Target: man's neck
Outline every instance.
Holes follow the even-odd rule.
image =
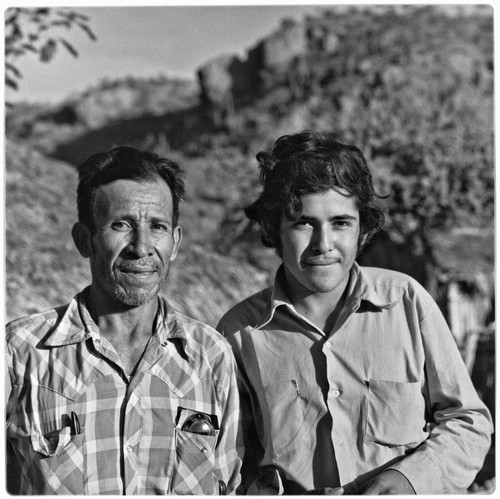
[[[315,325],[327,335],[332,331],[339,317],[345,302],[345,292],[340,297],[333,296],[328,293],[322,294],[311,294],[295,302],[292,299],[292,303],[297,311]]]
[[[286,283],[286,272],[283,273],[283,284],[285,292],[296,310],[327,335],[329,335],[334,327],[340,315],[345,303],[348,289],[349,278],[330,292],[322,293],[319,292],[315,293],[309,290],[302,288],[301,292],[297,292],[297,287],[294,294],[291,289]]]
[[[146,304],[135,307],[128,307],[117,304],[105,304],[104,300],[97,298],[92,292],[92,287],[88,296],[87,307],[102,336],[106,338],[113,346],[121,359],[126,371],[130,375],[133,371],[143,352],[153,332],[154,324],[158,309],[158,302],[157,298]]]

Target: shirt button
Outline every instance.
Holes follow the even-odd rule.
[[[131,447],[130,444],[127,448],[127,452],[130,453],[133,451],[132,445]]]
[[[98,338],[96,338],[95,341],[96,343],[100,343],[101,340]]]
[[[340,395],[340,391],[338,389],[334,389],[333,391],[332,389],[332,393],[331,391],[333,397],[338,397]]]
[[[343,441],[344,440],[340,439],[338,440],[337,441],[337,442],[339,446],[343,446]]]
[[[326,345],[328,348],[331,348],[332,344],[329,340],[328,342],[327,340]]]
[[[207,449],[203,447],[202,449],[201,447],[201,453],[205,454],[209,451]]]

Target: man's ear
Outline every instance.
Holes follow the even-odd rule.
[[[266,218],[261,221],[260,225],[262,233],[261,239],[265,245],[275,248],[276,253],[279,258],[283,257],[280,231],[278,229],[278,234],[275,234],[275,237],[270,237],[275,231],[271,221]],[[277,240],[275,239],[277,236]]]
[[[87,226],[79,222],[74,224],[72,230],[72,234],[73,240],[75,245],[82,257],[89,258],[92,253],[91,247],[92,249],[91,235],[90,231]]]
[[[182,239],[182,229],[178,224],[173,230],[172,236],[173,238],[174,244],[172,252],[169,259],[170,263],[176,259],[177,255]]]
[[[269,234],[272,233],[272,228],[270,220],[266,218],[264,218],[261,222],[261,229],[265,237],[269,240],[271,240]]]
[[[358,254],[362,251],[366,243],[368,238],[368,234],[365,233],[360,235],[358,243]]]

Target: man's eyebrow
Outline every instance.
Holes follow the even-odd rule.
[[[352,220],[357,220],[358,218],[357,216],[350,214],[345,213],[347,214],[340,214],[329,217],[329,220],[345,219]],[[309,220],[313,221],[318,219],[317,218],[313,216],[304,215],[302,214],[297,220],[309,221]]]
[[[170,218],[169,216],[165,216],[161,215],[162,216],[158,216],[154,215],[156,216],[151,216],[150,220],[152,221],[156,221],[160,222],[163,221],[170,220]]]
[[[333,219],[345,219],[356,220],[358,217],[356,215],[348,214],[339,214],[341,215],[336,215],[330,218]]]

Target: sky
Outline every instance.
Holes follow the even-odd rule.
[[[232,54],[245,57],[247,51],[278,28],[284,18],[291,18],[302,21],[306,15],[321,15],[321,11],[329,7],[341,5],[398,4],[410,2],[364,0],[365,2],[316,0],[312,2],[293,0],[258,1],[248,2],[176,0],[157,2],[149,0],[147,7],[138,6],[138,2],[77,2],[52,0],[50,6],[54,8],[68,7],[90,17],[90,26],[98,41],[92,41],[79,29],[51,31],[54,36],[61,36],[69,41],[80,54],[77,59],[61,48],[50,63],[41,63],[33,53],[20,58],[15,62],[23,77],[20,81],[18,90],[4,89],[5,99],[12,102],[23,100],[31,102],[60,102],[70,96],[95,86],[104,79],[111,80],[124,77],[155,77],[160,75],[196,79],[196,71],[201,65],[218,56]],[[42,7],[48,5],[34,1],[9,2],[10,7]],[[456,1],[452,4],[472,3]]]
[[[242,4],[230,3],[198,5],[186,2],[164,2],[160,5],[150,4],[147,8],[126,4],[99,6],[82,3],[72,6],[67,1],[62,6],[70,7],[90,18],[90,26],[98,41],[91,41],[84,32],[76,28],[51,33],[65,37],[79,52],[78,58],[74,58],[65,50],[61,48],[49,64],[40,62],[35,55],[29,54],[17,60],[17,65],[23,76],[16,92],[5,87],[5,98],[13,102],[21,100],[32,102],[59,102],[74,94],[95,86],[104,79],[112,80],[123,77],[155,77],[161,75],[196,79],[196,70],[203,64],[220,55],[233,54],[245,57],[247,51],[278,28],[284,18],[293,18],[301,22],[307,14],[318,15],[333,2],[320,2],[313,3],[260,3]],[[10,3],[14,7],[24,5]]]

